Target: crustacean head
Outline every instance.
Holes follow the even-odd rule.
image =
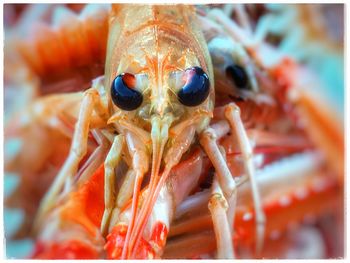
[[[196,129],[198,133],[208,126],[214,107],[214,88],[213,73],[209,53],[200,31],[196,30],[194,24],[195,14],[184,10],[182,5],[170,6],[153,6],[147,10],[136,5],[129,7],[128,12],[123,12],[123,6],[114,6],[110,22],[110,37],[108,41],[106,66],[105,73],[106,78],[105,83],[109,97],[109,105],[111,116],[108,123],[114,123],[122,134],[125,130],[132,133],[135,128],[141,129],[149,134],[151,139],[146,144],[152,157],[152,164],[150,184],[150,189],[154,189],[157,184],[157,190],[162,183],[152,183],[157,181],[158,176],[162,163],[164,170],[162,174],[163,183],[172,166],[176,165],[184,151],[189,145],[188,138],[192,138]],[[152,208],[151,201],[157,194],[151,190],[145,205],[149,212]],[[179,140],[180,133],[185,140]]]
[[[152,145],[158,144],[165,145],[166,142],[158,141],[166,139],[169,130],[177,124],[191,120],[189,123],[196,126],[198,132],[208,125],[214,106],[214,85],[212,68],[208,51],[204,40],[199,31],[193,29],[193,18],[186,22],[172,14],[181,12],[182,6],[160,6],[155,8],[150,8],[150,13],[141,12],[136,4],[133,9],[123,12],[123,6],[112,7],[115,14],[111,16],[110,27],[110,37],[108,42],[106,66],[106,82],[107,92],[110,97],[110,111],[113,116],[110,120],[124,119],[136,126],[154,134],[163,134],[152,138]],[[161,159],[161,151],[157,146],[159,152],[153,152],[153,159]],[[113,20],[116,16],[122,24]],[[149,20],[144,18],[149,16]]]

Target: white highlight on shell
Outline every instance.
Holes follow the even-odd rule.
[[[163,187],[160,191],[156,202],[154,206],[155,207],[152,212],[151,216],[151,220],[149,220],[148,225],[152,228],[154,222],[159,221],[166,225],[167,229],[169,229],[170,223],[170,218],[172,217],[171,210],[173,204],[173,200],[172,197],[165,187]]]
[[[271,185],[271,181],[284,181],[289,180],[292,182],[310,172],[317,168],[319,164],[322,160],[321,156],[315,152],[305,152],[305,153],[293,155],[266,166],[263,168],[257,171],[257,179],[261,184],[265,185]],[[278,180],[275,179],[278,178]]]
[[[305,199],[308,195],[309,194],[308,190],[304,187],[301,187],[297,189],[294,194],[297,199],[301,200]]]
[[[53,117],[48,120],[48,124],[52,126],[52,127],[56,127],[59,126],[60,122],[57,117]]]
[[[255,166],[258,167],[262,165],[264,161],[264,159],[265,159],[263,154],[255,154],[253,160]],[[252,145],[255,143],[251,143]]]
[[[316,192],[322,192],[326,187],[326,181],[322,179],[317,179],[319,180],[315,180],[312,185],[312,189]]]
[[[29,115],[30,114],[24,114],[19,118],[20,122],[19,120],[21,126],[24,126],[29,124],[32,120]]]
[[[285,195],[286,196],[282,196],[279,200],[279,204],[283,207],[289,206],[291,203],[291,199],[290,197]]]
[[[243,217],[243,221],[247,221],[245,222],[252,220],[253,216],[251,212],[247,212],[245,213],[244,213]]]

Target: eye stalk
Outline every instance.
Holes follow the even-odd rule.
[[[185,85],[181,88],[177,95],[179,100],[183,105],[191,107],[197,106],[206,100],[209,94],[210,88],[210,84],[208,75],[199,67],[193,67],[185,70],[186,81]]]
[[[129,73],[124,73],[117,76],[113,81],[111,85],[111,95],[113,103],[118,107],[123,110],[132,111],[138,108],[142,104],[143,98],[141,93],[134,88],[136,83],[135,76]]]

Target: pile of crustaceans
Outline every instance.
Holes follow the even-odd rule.
[[[344,97],[343,68],[344,6],[339,4],[322,5],[314,4],[242,4],[175,6],[87,4],[4,4],[4,134],[5,198],[4,211],[7,258],[62,259],[136,259],[279,258],[332,258],[344,256]]]

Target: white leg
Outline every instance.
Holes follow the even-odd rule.
[[[212,195],[209,201],[208,207],[210,211],[214,227],[215,237],[216,235],[217,249],[217,259],[230,259],[234,258],[234,254],[232,240],[231,222],[228,220],[226,212],[228,208],[228,205],[224,197],[218,182],[217,183],[217,178],[214,178],[212,189]],[[232,196],[236,196],[234,193]]]
[[[256,222],[257,226],[256,231],[257,236],[256,249],[257,253],[261,252],[263,246],[265,229],[265,215],[262,206],[261,200],[258,189],[256,179],[254,176],[255,172],[252,156],[253,156],[253,152],[246,132],[240,117],[240,110],[238,106],[232,103],[225,107],[225,115],[231,127],[232,132],[236,134],[238,141],[244,160],[245,171],[248,176],[251,183],[252,192],[253,198],[256,217]]]
[[[78,179],[77,183],[78,187],[85,183],[85,182],[89,180],[90,176],[94,173],[103,162],[105,159],[109,149],[110,149],[111,145],[108,140],[100,131],[96,129],[97,130],[92,130],[92,134],[98,144],[98,146],[90,156],[89,158],[84,165],[80,170],[78,175]]]
[[[46,194],[41,202],[38,212],[34,227],[34,229],[40,226],[41,220],[43,215],[47,213],[55,204],[55,201],[66,181],[71,182],[73,178],[77,171],[79,163],[86,153],[87,149],[87,142],[88,138],[89,128],[91,117],[94,107],[96,101],[100,99],[98,92],[93,88],[91,88],[85,92],[81,105],[78,120],[76,124],[75,130],[70,151],[68,157],[60,171],[56,177],[49,190]],[[67,185],[65,186],[69,188],[71,186]]]
[[[135,183],[136,175],[134,170],[130,169],[129,169],[125,176],[124,180],[119,190],[115,206],[111,214],[111,216],[109,224],[109,229],[108,231],[109,233],[112,229],[117,223],[119,218],[118,219],[121,210],[132,197],[133,191],[133,187]]]
[[[104,164],[105,174],[104,198],[105,202],[105,208],[101,224],[101,230],[102,236],[106,234],[108,230],[110,216],[115,204],[115,168],[118,164],[120,160],[123,146],[124,139],[122,135],[115,136],[115,138],[111,148],[108,154]]]
[[[236,191],[236,184],[233,178],[225,160],[221,153],[217,144],[217,136],[216,131],[212,128],[208,128],[201,134],[200,142],[216,170],[218,176],[218,180],[221,187],[223,191],[225,196],[231,196],[234,191]]]
[[[227,197],[228,208],[226,213],[229,224],[230,233],[232,233],[233,235],[234,229],[234,220],[236,208],[237,196],[237,191],[234,191],[232,195]],[[226,157],[226,153],[224,147],[220,146],[219,148],[222,155],[225,160],[226,164],[227,162]],[[232,239],[232,234],[231,237]]]
[[[254,34],[254,43],[257,44],[262,43],[265,39],[270,31],[271,25],[274,19],[274,16],[271,14],[269,14],[264,16],[258,21]]]
[[[237,187],[232,175],[228,167],[225,159],[217,144],[218,134],[221,138],[228,130],[225,122],[220,122],[204,131],[201,136],[200,142],[214,166],[216,171],[216,176],[213,185],[212,191],[213,195],[210,199],[209,208],[212,215],[215,233],[217,241],[218,255],[219,258],[233,258],[234,256],[232,238],[233,230],[233,226],[232,226],[235,209]]]
[[[124,259],[128,257],[129,249],[129,241],[131,237],[132,230],[133,230],[137,214],[140,194],[141,185],[143,180],[144,174],[148,171],[149,165],[149,161],[147,147],[147,142],[143,141],[142,138],[137,137],[135,134],[130,132],[126,134],[126,140],[130,155],[132,156],[132,168],[134,172],[135,176],[133,187],[133,193],[131,209],[131,215],[123,249],[121,258]]]
[[[223,8],[223,12],[224,12],[226,16],[231,17],[232,14],[235,8],[235,5],[231,4],[225,4]]]
[[[234,22],[231,18],[227,17],[223,11],[219,9],[213,9],[209,11],[208,16],[210,18],[217,22],[218,24],[222,25],[225,31],[232,37],[234,41],[237,41],[243,44],[248,46],[252,44],[249,36],[246,31],[239,26]]]
[[[237,4],[235,10],[237,14],[237,17],[241,26],[250,34],[252,34],[252,27],[251,27],[248,15],[245,10],[243,5],[241,4]]]

